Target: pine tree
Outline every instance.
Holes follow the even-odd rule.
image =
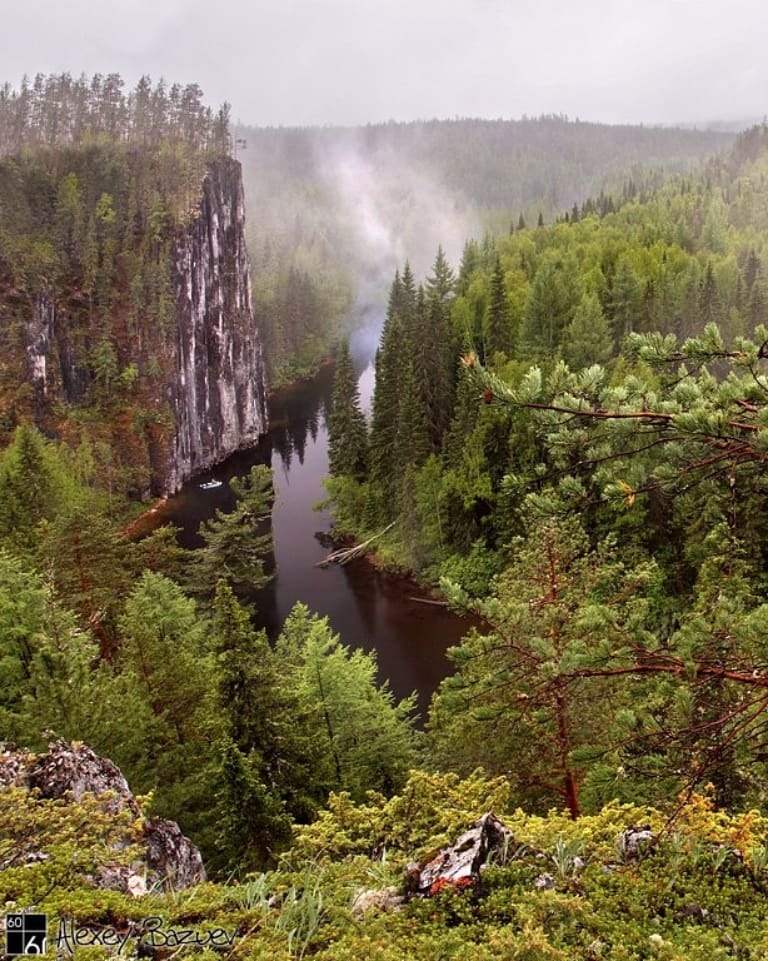
[[[455,769],[470,772],[479,762],[490,772],[504,772],[516,779],[518,795],[540,803],[543,791],[560,799],[575,819],[580,811],[580,792],[594,749],[608,745],[621,695],[607,677],[599,687],[568,675],[572,665],[602,664],[638,630],[636,612],[644,608],[639,588],[650,578],[651,570],[626,571],[612,543],[590,552],[587,537],[576,520],[562,523],[549,522],[535,526],[527,540],[517,542],[512,565],[495,580],[491,597],[470,606],[490,625],[488,634],[472,633],[451,654],[458,672],[444,681],[433,704],[429,726],[438,758],[448,760]],[[444,583],[454,601],[467,605],[467,598],[458,586]]]
[[[366,422],[360,406],[357,376],[350,354],[348,339],[341,343],[336,364],[332,404],[329,419],[329,467],[331,474],[336,476],[345,475],[362,482],[366,477],[368,466],[368,443]]]

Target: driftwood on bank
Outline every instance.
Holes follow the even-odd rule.
[[[377,539],[389,531],[395,525],[394,521],[379,532],[360,544],[351,547],[338,549],[332,552],[325,558],[314,565],[318,567],[325,567],[332,563],[336,563],[343,565],[351,560],[364,554],[370,544]]]
[[[407,596],[407,600],[424,604],[429,605],[446,608],[449,606],[449,602],[445,600],[439,600],[414,596]]]

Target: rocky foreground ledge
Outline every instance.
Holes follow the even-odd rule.
[[[207,880],[201,853],[182,832],[176,822],[155,817],[145,818],[121,771],[111,760],[98,756],[86,745],[58,740],[50,744],[47,754],[36,754],[8,743],[0,743],[0,789],[21,788],[34,792],[43,799],[78,802],[85,794],[100,798],[104,812],[117,815],[124,812],[132,834],[138,834],[140,858],[126,866],[102,865],[90,879],[98,887],[117,890],[138,896],[157,886],[172,890],[184,889]],[[28,851],[24,855],[25,863],[31,863],[47,858],[42,852]],[[126,836],[125,846],[136,841]],[[0,863],[0,871],[7,865]]]

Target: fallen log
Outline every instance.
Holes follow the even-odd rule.
[[[424,604],[446,608],[449,606],[449,602],[444,600],[440,600],[411,596],[407,596],[408,600]]]
[[[339,549],[332,552],[325,558],[314,565],[323,568],[332,563],[337,563],[342,566],[351,560],[364,554],[369,545],[378,538],[382,536],[394,526],[396,522],[392,521],[389,525],[379,532],[360,544],[352,547]]]

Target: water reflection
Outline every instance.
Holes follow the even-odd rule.
[[[177,497],[170,499],[163,517],[180,525],[185,546],[199,546],[196,528],[218,508],[231,511],[235,499],[227,484],[213,490],[201,491],[199,484],[213,477],[225,481],[248,472],[253,464],[271,464],[274,474],[276,497],[272,518],[273,554],[268,566],[276,572],[271,584],[254,595],[259,624],[274,638],[297,600],[327,618],[344,643],[377,652],[380,677],[387,678],[399,698],[417,690],[422,713],[426,710],[432,692],[450,669],[444,651],[466,631],[468,623],[443,609],[412,600],[418,590],[412,582],[379,572],[364,559],[323,569],[315,565],[328,554],[327,537],[332,521],[327,511],[315,509],[324,496],[322,480],[327,473],[327,421],[332,397],[333,369],[327,364],[315,379],[275,392],[270,403],[270,432],[257,447],[237,454],[212,471],[187,484]],[[365,405],[369,404],[374,374],[370,365],[361,373],[360,388]]]

